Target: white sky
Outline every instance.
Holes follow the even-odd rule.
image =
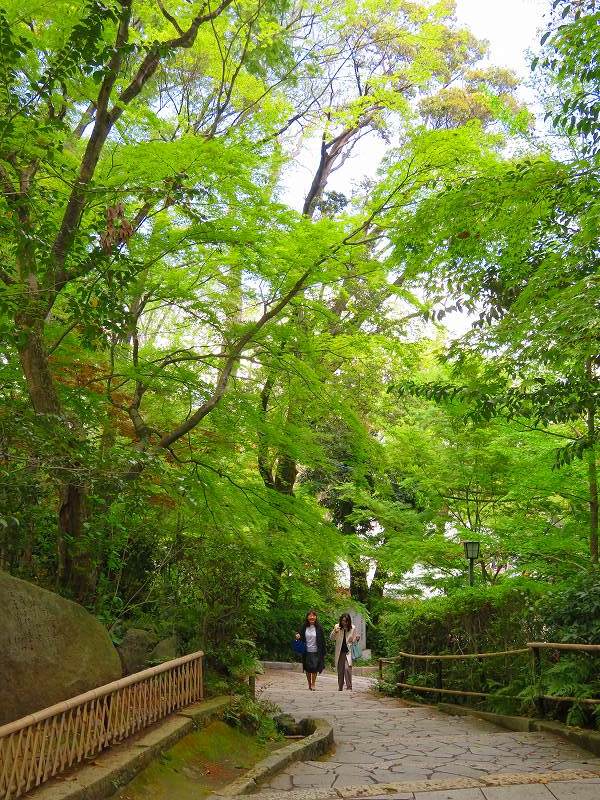
[[[456,0],[458,19],[473,31],[477,37],[488,41],[490,45],[490,60],[499,65],[511,68],[525,80],[528,76],[529,70],[526,59],[526,51],[537,46],[539,39],[538,31],[543,27],[543,17],[550,4],[550,0]]]

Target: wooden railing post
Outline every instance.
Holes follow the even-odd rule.
[[[488,692],[488,687],[487,674],[485,664],[485,659],[479,658],[477,662],[481,669],[480,672],[480,687],[483,692]]]
[[[399,666],[398,677],[400,683],[406,683],[406,658],[403,656],[399,656]],[[406,689],[402,688],[400,690],[400,694],[403,694]]]
[[[252,698],[256,698],[256,673],[251,673],[248,677],[248,682],[250,693]]]
[[[545,707],[541,682],[542,680],[542,675],[541,652],[539,647],[535,646],[530,646],[531,651],[533,680],[535,692],[534,702],[538,715],[543,719],[545,715]]]
[[[436,662],[436,689],[443,689],[443,663],[441,659]],[[437,697],[437,701],[439,704],[442,700],[442,694],[438,692]]]
[[[383,682],[383,659],[379,658],[378,664],[379,668],[379,680]]]

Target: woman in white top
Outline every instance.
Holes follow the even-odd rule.
[[[351,644],[360,638],[355,627],[352,623],[350,615],[346,613],[340,616],[339,623],[335,625],[330,635],[330,639],[335,640],[335,663],[337,668],[338,680],[338,689],[342,692],[345,682],[347,690],[352,690],[352,661]]]
[[[319,624],[316,612],[312,610],[307,613],[304,624],[298,633],[296,633],[296,639],[301,640],[305,643],[306,649],[302,657],[303,669],[306,674],[309,689],[315,691],[317,674],[323,671],[325,664],[325,642],[324,633],[321,625]]]

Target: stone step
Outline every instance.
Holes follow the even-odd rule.
[[[380,757],[366,758],[361,754],[353,759],[336,759],[335,754],[327,761],[307,761],[302,764],[321,772],[350,772],[354,769],[362,771],[388,771],[392,773],[412,772],[425,770],[429,772],[440,771],[467,775],[470,774],[504,772],[502,761],[513,770],[517,766],[524,772],[535,771],[535,766],[552,771],[566,769],[589,769],[600,772],[600,760],[592,757],[588,760],[575,758],[558,761],[550,756],[545,757],[538,754],[516,754],[507,752],[503,754],[495,754],[496,760],[483,754],[464,753],[459,761],[454,754],[433,752],[391,757],[385,760]],[[309,771],[295,765],[284,772],[297,774]],[[530,764],[533,769],[527,769]]]

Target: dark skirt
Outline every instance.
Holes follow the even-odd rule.
[[[306,652],[304,660],[304,671],[308,673],[316,673],[321,671],[320,666],[320,658],[318,652]]]

